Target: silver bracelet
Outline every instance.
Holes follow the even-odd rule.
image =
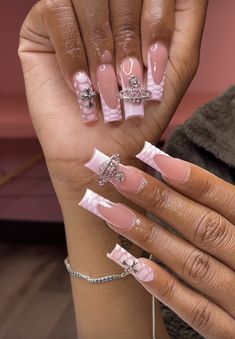
[[[130,273],[128,269],[124,270],[121,274],[117,274],[100,277],[91,277],[87,275],[74,270],[73,270],[69,261],[68,256],[64,261],[67,270],[71,277],[79,278],[87,281],[94,284],[98,284],[102,283],[109,282],[116,280],[121,279],[129,275],[130,275]],[[152,296],[152,337],[153,339],[157,339],[156,334],[156,317],[155,302],[155,298],[156,297]],[[151,253],[149,258],[150,260],[152,259],[152,255]]]
[[[90,277],[90,276],[79,272],[72,269],[71,265],[69,261],[68,256],[64,261],[66,268],[71,277],[73,277],[78,278],[86,280],[91,283],[96,284],[104,283],[109,282],[116,280],[121,279],[129,275],[130,275],[130,273],[128,269],[121,273],[122,274],[117,274],[99,277]]]

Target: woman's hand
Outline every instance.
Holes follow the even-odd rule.
[[[129,159],[139,150],[144,140],[156,142],[167,125],[197,69],[199,57],[201,39],[206,13],[207,1],[189,0],[166,1],[150,0],[141,1],[137,0],[128,1],[120,0],[104,1],[88,0],[41,0],[33,7],[22,27],[20,37],[19,55],[22,63],[30,112],[35,129],[43,149],[50,173],[58,194],[61,192],[61,183],[74,187],[83,186],[88,179],[84,175],[82,165],[95,146],[107,153],[111,149]],[[73,87],[74,78],[76,90],[79,96],[79,74],[88,73],[96,90],[103,86],[99,81],[103,66],[107,64],[108,74],[113,78],[108,83],[107,100],[116,97],[117,86],[114,84],[118,74],[121,81],[120,65],[125,59],[138,66],[134,73],[140,76],[144,66],[148,68],[148,49],[157,43],[161,44],[159,52],[152,50],[151,61],[154,71],[156,62],[160,65],[155,75],[158,83],[164,71],[166,60],[165,49],[169,55],[166,68],[165,90],[162,102],[150,101],[146,103],[144,120],[136,119],[104,125],[101,119],[91,124],[82,124],[80,117],[86,118],[83,107],[79,107]],[[141,105],[128,105],[124,107],[135,115],[136,110],[140,112]],[[97,106],[98,117],[102,110]],[[94,117],[93,106],[90,118]],[[104,87],[107,91],[107,84],[104,80]],[[106,77],[101,76],[101,83]],[[142,36],[142,45],[139,43]],[[87,106],[89,101],[84,100]]]
[[[114,203],[88,190],[79,204],[105,220],[111,228],[155,256],[177,274],[177,278],[153,262],[145,258],[137,259],[118,245],[108,256],[123,267],[128,269],[149,292],[169,307],[197,331],[207,338],[220,339],[234,339],[235,327],[235,192],[235,187],[204,170],[190,163],[170,157],[147,142],[137,157],[161,173],[166,183],[164,183],[135,168],[119,165],[115,172],[122,172],[124,176],[124,181],[118,182],[113,175],[111,182],[118,191],[127,198],[175,228],[182,236],[171,233],[142,214],[122,204]],[[96,150],[93,157],[85,166],[98,173],[99,166],[108,158],[103,154]]]

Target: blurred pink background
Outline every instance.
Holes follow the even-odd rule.
[[[0,25],[0,32],[2,49],[1,56],[0,103],[0,178],[10,172],[40,151],[40,146],[35,137],[28,113],[24,93],[24,87],[22,75],[17,53],[19,31],[25,16],[35,1],[31,0],[15,1],[2,1],[0,5],[1,16]],[[200,68],[177,111],[164,137],[170,134],[177,124],[184,122],[196,108],[225,90],[234,83],[235,75],[235,46],[234,42],[235,22],[235,0],[214,0],[209,2],[207,19],[202,46]],[[16,220],[62,221],[62,217],[48,174],[45,164],[42,160],[35,165],[29,170],[0,188],[0,219]]]

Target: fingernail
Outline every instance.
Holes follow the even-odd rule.
[[[74,86],[75,91],[77,96],[81,112],[81,118],[84,123],[87,123],[95,121],[98,119],[96,107],[95,93],[92,87],[90,79],[86,73],[84,72],[80,72],[76,73],[73,80]]]
[[[107,199],[99,195],[88,189],[87,189],[83,198],[79,203],[79,205],[111,224],[118,228],[123,229],[130,229],[140,222],[137,218],[135,214],[125,206],[120,204],[114,203]]]
[[[115,262],[123,268],[129,270],[130,273],[136,278],[141,281],[146,282],[152,281],[154,278],[154,273],[151,267],[145,264],[141,259],[136,258],[123,248],[119,245],[117,243],[114,249],[113,249],[111,253],[107,253],[107,257],[114,261]]]
[[[159,149],[148,142],[145,142],[144,148],[142,149],[140,153],[136,155],[136,157],[158,171],[162,174],[162,176],[169,180],[174,181],[180,183],[186,183],[189,179],[191,170],[189,166],[182,160],[171,157],[167,154]]]
[[[136,193],[142,191],[145,186],[147,185],[147,181],[143,175],[141,171],[133,167],[125,166],[114,161],[111,162],[111,158],[96,149],[95,149],[93,154],[91,158],[85,165],[85,166],[100,176],[103,173],[102,177],[119,189],[127,192],[131,192]],[[107,164],[115,164],[116,168],[114,168],[112,173],[106,170],[104,173],[104,168],[108,169]],[[121,181],[119,180],[121,175]]]
[[[140,87],[142,84],[143,78],[142,69],[140,63],[137,59],[132,57],[127,57],[129,58],[124,59],[120,66],[120,73],[119,73],[123,90],[131,87],[130,84],[131,76],[137,76],[140,81]],[[125,119],[127,119],[135,117],[139,117],[143,118],[144,116],[144,107],[143,102],[138,103],[134,103],[128,100],[124,99],[124,103]]]
[[[118,96],[118,88],[116,76],[113,66],[110,64],[103,64],[98,67],[97,72],[97,79],[99,90],[102,108],[105,123],[122,120],[121,108],[120,104],[120,100]]]
[[[154,100],[161,101],[163,97],[164,87],[165,75],[166,65],[168,58],[168,51],[166,47],[162,44],[157,43],[152,45],[149,49],[148,55],[148,59],[147,82],[147,89],[151,91],[152,95],[151,99]]]

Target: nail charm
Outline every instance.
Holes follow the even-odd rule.
[[[115,154],[109,157],[103,153],[96,149],[95,148],[93,155],[89,161],[84,165],[98,175],[98,181],[101,186],[109,182],[120,189],[124,191],[133,192],[137,193],[143,190],[148,183],[141,171],[133,167],[120,164],[120,159],[119,155]]]
[[[125,174],[122,172],[118,170],[120,161],[120,156],[117,154],[113,154],[109,159],[109,160],[103,162],[99,167],[99,169],[100,173],[98,182],[101,186],[110,181],[111,179],[114,180],[118,182],[123,182],[125,179]]]
[[[119,75],[121,80],[122,90],[120,93],[120,97],[123,101],[125,113],[125,118],[127,119],[135,117],[139,117],[144,118],[144,108],[143,101],[141,98],[143,93],[141,93],[141,86],[143,78],[142,69],[140,62],[136,58],[130,57],[129,58],[125,58],[122,62],[120,66],[120,71]]]
[[[84,72],[78,72],[74,77],[74,86],[76,94],[77,95],[80,108],[82,115],[81,117],[83,122],[86,123],[91,122],[97,120],[96,102],[95,99],[97,93],[93,90],[90,79],[89,79],[88,75]]]
[[[124,100],[129,101],[133,104],[139,105],[145,100],[147,100],[151,98],[151,91],[141,88],[140,80],[137,76],[133,75],[131,75],[131,77],[129,79],[129,87],[128,87],[124,89],[119,92],[120,96],[121,99]]]
[[[141,262],[141,259],[137,259],[118,244],[116,244],[116,245],[112,252],[111,253],[107,253],[107,257],[114,261],[122,267],[127,271],[131,273],[134,277],[141,281],[145,282],[152,281],[154,278],[154,273],[151,267],[147,266],[144,262]]]

